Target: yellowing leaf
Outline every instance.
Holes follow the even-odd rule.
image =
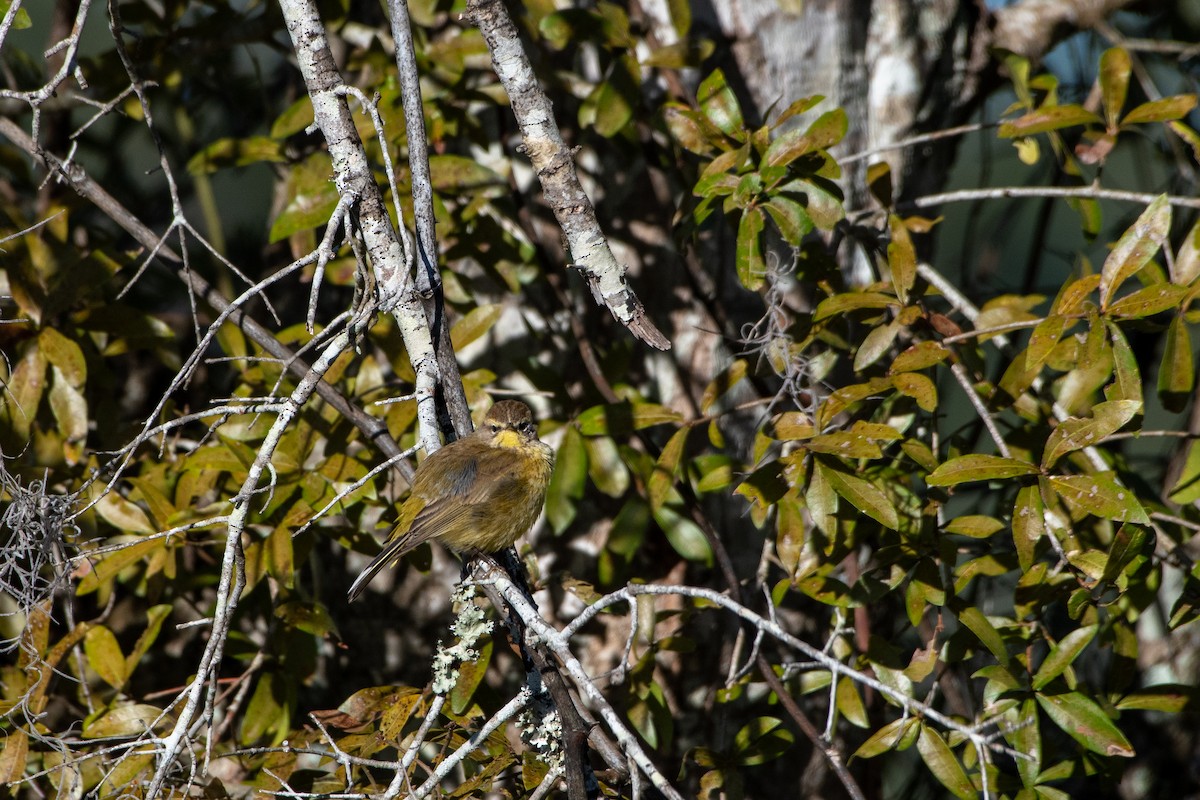
[[[813,317],[814,322],[822,320],[832,316],[862,309],[879,309],[894,305],[900,305],[898,299],[891,295],[873,292],[848,292],[834,295],[822,301],[814,312]]]
[[[951,354],[949,349],[937,342],[931,341],[924,341],[910,347],[896,357],[888,371],[893,374],[921,370],[935,365],[949,358]]]
[[[1091,475],[1051,476],[1049,480],[1055,491],[1070,505],[1090,514],[1107,519],[1149,525],[1149,519],[1143,507],[1131,490],[1118,484],[1109,474],[1093,474]]]
[[[97,625],[88,630],[84,642],[84,652],[89,666],[111,687],[119,689],[123,686],[128,676],[126,661],[115,636],[110,629],[102,625]]]
[[[952,533],[980,539],[989,537],[1005,527],[1003,522],[992,517],[981,515],[964,515],[956,518],[948,522],[943,529],[948,533]]]
[[[938,401],[938,395],[936,384],[925,375],[917,372],[906,372],[895,375],[893,379],[896,390],[906,396],[913,398],[921,409],[931,413],[937,409]]]
[[[1158,250],[1167,237],[1171,219],[1170,207],[1165,194],[1156,198],[1139,217],[1137,221],[1123,234],[1107,257],[1101,272],[1100,291],[1100,306],[1106,310],[1116,290],[1130,277],[1142,269]]]
[[[1012,478],[1037,474],[1039,470],[1033,464],[1013,458],[982,454],[972,454],[947,460],[925,479],[932,486],[948,486],[966,482]]]
[[[1092,418],[1069,418],[1059,423],[1047,440],[1041,465],[1043,470],[1051,468],[1064,454],[1096,445],[1106,437],[1114,433],[1142,411],[1142,402],[1133,400],[1116,400],[1096,404],[1092,409]]]
[[[1119,317],[1131,319],[1137,319],[1153,315],[1178,306],[1189,291],[1188,287],[1175,284],[1157,284],[1136,291],[1117,300],[1108,307],[1108,314],[1112,317]]]

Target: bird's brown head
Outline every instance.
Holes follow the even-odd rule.
[[[537,431],[530,408],[523,402],[512,400],[504,400],[497,403],[488,411],[478,432],[483,437],[494,447],[519,447],[528,442],[537,438]]]

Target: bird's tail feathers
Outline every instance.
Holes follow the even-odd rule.
[[[410,537],[402,537],[385,544],[383,549],[363,570],[353,582],[347,593],[348,601],[352,602],[358,598],[370,582],[383,568],[392,564],[421,542],[410,541]]]

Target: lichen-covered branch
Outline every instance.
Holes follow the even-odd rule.
[[[411,279],[412,253],[400,239],[406,234],[401,224],[400,236],[392,226],[382,194],[376,183],[344,94],[339,91],[342,83],[316,4],[310,0],[283,0],[280,4],[295,50],[298,64],[313,105],[315,122],[326,140],[334,169],[334,181],[340,194],[352,200],[375,285],[374,292],[378,309],[395,317],[416,375],[416,395],[422,440],[429,452],[436,450],[439,442],[435,396],[439,376],[438,365],[427,316]]]
[[[551,103],[540,87],[528,58],[524,52],[516,29],[501,0],[469,0],[466,18],[479,27],[491,53],[493,66],[507,93],[523,137],[523,150],[529,158],[541,184],[546,201],[551,208],[566,238],[573,264],[585,278],[597,303],[604,306],[639,339],[661,350],[670,349],[670,342],[649,319],[641,302],[625,279],[626,268],[617,262],[596,219],[594,207],[579,182],[571,152],[564,142],[554,117]]]

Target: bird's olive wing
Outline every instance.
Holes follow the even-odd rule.
[[[495,513],[494,499],[514,491],[517,481],[511,470],[511,459],[504,451],[489,449],[468,460],[469,466],[465,465],[440,484],[448,490],[431,499],[413,521],[406,538],[414,540],[411,547],[430,539],[441,539],[449,533],[451,546],[482,518]]]
[[[442,448],[429,457],[418,472],[412,488],[413,493],[431,502],[450,496],[461,496],[469,493],[475,482],[479,466],[477,455],[468,452],[465,447],[457,443]]]

